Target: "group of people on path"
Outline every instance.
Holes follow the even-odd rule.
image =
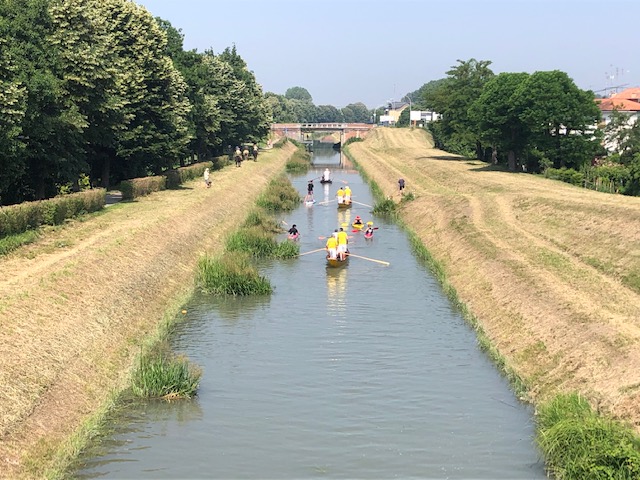
[[[257,161],[259,150],[257,143],[254,142],[252,146],[250,151],[248,146],[245,144],[242,150],[240,146],[236,146],[233,156],[234,161],[236,165],[236,167],[240,167],[242,162],[248,160],[250,153],[254,161]]]

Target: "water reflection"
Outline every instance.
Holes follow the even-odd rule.
[[[327,291],[327,311],[330,316],[345,316],[347,309],[346,297],[347,289],[347,271],[346,267],[340,267],[338,268],[326,267]]]

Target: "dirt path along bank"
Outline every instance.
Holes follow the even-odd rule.
[[[32,477],[48,465],[30,465],[32,454],[41,460],[48,450],[53,450],[108,398],[110,392],[121,387],[144,337],[154,332],[165,316],[173,314],[192,291],[197,260],[202,253],[222,251],[226,234],[237,228],[271,178],[284,171],[285,160],[296,150],[291,143],[280,149],[274,149],[261,154],[258,162],[244,162],[241,168],[230,166],[212,173],[213,185],[208,190],[202,181],[193,181],[179,189],[156,193],[136,201],[111,206],[102,214],[49,232],[38,242],[0,259],[0,420],[0,478]]]
[[[405,191],[413,193],[417,199],[404,203],[402,218],[414,230],[431,253],[444,265],[448,279],[475,316],[493,343],[530,388],[531,400],[535,401],[561,391],[579,391],[604,412],[631,422],[640,429],[640,198],[600,193],[531,175],[498,171],[482,162],[459,158],[433,148],[428,136],[420,130],[377,128],[364,142],[351,144],[348,149],[370,177],[391,197],[399,201],[398,179],[402,177],[408,182]]]

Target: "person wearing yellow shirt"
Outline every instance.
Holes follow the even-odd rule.
[[[338,245],[337,246],[337,253],[341,261],[345,260],[348,252],[348,234],[341,227],[337,236]]]
[[[330,235],[327,239],[326,246],[327,254],[327,258],[332,259],[336,259],[337,257],[337,238],[332,235]]]
[[[351,201],[351,195],[352,193],[350,187],[347,185],[344,190],[344,203],[345,203],[349,204]]]
[[[338,204],[340,204],[344,203],[344,197],[345,193],[343,189],[343,187],[340,187],[336,194]]]

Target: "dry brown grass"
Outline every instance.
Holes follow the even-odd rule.
[[[371,178],[391,197],[399,201],[397,181],[402,176],[417,200],[407,202],[402,210],[403,220],[415,231],[432,254],[444,265],[448,279],[476,317],[493,343],[530,388],[531,401],[536,401],[560,391],[579,391],[588,397],[595,406],[612,416],[631,421],[640,431],[640,294],[637,281],[640,276],[640,199],[594,192],[527,174],[506,173],[480,162],[456,157],[435,149],[425,133],[419,130],[378,128],[363,142],[350,145],[349,150]]]
[[[87,416],[96,411],[111,391],[121,386],[144,337],[155,331],[168,309],[176,308],[175,301],[192,292],[196,263],[201,253],[223,249],[226,234],[238,227],[270,179],[283,171],[285,162],[295,149],[290,145],[263,153],[258,162],[244,162],[241,168],[227,167],[213,175],[213,186],[208,190],[201,181],[189,182],[183,189],[160,192],[133,202],[110,207],[104,214],[81,222],[75,221],[46,235],[43,239],[0,260],[0,439],[0,469],[3,477],[24,476],[24,459],[44,445],[54,446],[73,432]]]

